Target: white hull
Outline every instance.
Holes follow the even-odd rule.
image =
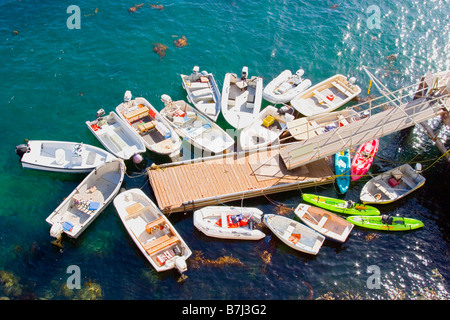
[[[182,84],[187,93],[187,99],[196,109],[201,111],[210,119],[215,122],[219,116],[220,110],[221,95],[215,80],[213,74],[205,72],[200,73],[193,73],[190,75],[181,74]]]
[[[122,103],[116,107],[116,113],[136,131],[143,141],[147,149],[158,154],[169,156],[171,159],[176,157],[180,154],[182,141],[181,140],[177,133],[152,105],[144,98],[140,97],[136,97],[135,99],[128,101]]]
[[[192,252],[168,219],[141,189],[130,189],[119,194],[114,200],[114,205],[121,220],[127,231],[141,252],[152,266],[159,272],[170,270],[176,267],[181,273],[187,270],[186,261],[192,253]]]
[[[357,96],[361,91],[360,87],[349,83],[346,77],[338,74],[327,79],[311,87],[291,100],[291,105],[300,113],[306,116],[310,116],[333,111],[342,106]]]
[[[249,79],[240,80],[234,73],[226,73],[222,91],[221,106],[222,114],[229,124],[238,130],[247,127],[255,120],[259,113],[261,108],[262,100],[263,81],[261,77],[253,77]]]
[[[97,147],[81,143],[61,141],[33,140],[29,140],[27,144],[29,151],[24,154],[21,159],[22,166],[25,168],[48,171],[71,173],[84,173],[92,171],[95,168],[105,163],[117,158],[107,151]]]
[[[363,187],[360,194],[360,199],[363,203],[386,204],[400,199],[408,195],[422,186],[423,186],[426,180],[423,176],[418,173],[408,164],[403,165],[398,167],[375,176],[375,177],[368,181]],[[388,181],[391,179],[395,179],[390,182]]]
[[[86,124],[89,129],[107,150],[119,158],[127,160],[134,156],[136,154],[145,153],[146,149],[143,141],[136,131],[114,112],[110,112],[110,114],[103,117],[101,121],[96,120],[90,121],[86,121]]]
[[[72,238],[77,238],[100,214],[110,203],[118,192],[123,181],[126,168],[122,159],[117,159],[104,164],[92,171],[72,192],[45,220],[52,226],[51,231],[51,235],[57,237],[63,232]]]
[[[229,135],[214,122],[207,117],[202,112],[197,110],[183,100],[179,100],[168,103],[161,111],[161,114],[167,121],[177,132],[182,137],[194,146],[209,153],[217,154],[230,151],[234,145],[234,139]]]
[[[297,207],[294,212],[299,218],[305,224],[312,229],[320,233],[330,239],[334,240],[338,242],[345,242],[354,226],[353,224],[335,214],[320,208],[301,203]]]
[[[195,227],[206,235],[212,237],[224,239],[249,240],[259,240],[265,237],[265,234],[261,231],[253,228],[254,224],[259,222],[263,213],[262,211],[256,208],[233,207],[221,206],[209,206],[194,212],[193,221]],[[234,218],[241,215],[246,218],[245,222],[238,226],[233,227],[228,224],[228,219]]]
[[[271,214],[265,214],[263,217],[263,221],[268,228],[286,245],[298,251],[314,255],[317,255],[325,239],[325,237],[312,229],[294,220],[283,216]]]
[[[286,129],[286,124],[295,118],[290,114],[280,115],[276,107],[270,105],[263,109],[253,123],[241,131],[239,141],[241,149],[245,151],[255,149],[267,147],[277,141],[280,136]],[[274,117],[274,123],[268,126],[264,125],[263,121],[269,116]]]
[[[301,79],[301,77],[296,74],[292,74],[291,70],[284,70],[265,87],[262,94],[264,99],[270,102],[275,104],[282,103],[287,103],[297,96],[310,87],[312,83],[309,79]]]

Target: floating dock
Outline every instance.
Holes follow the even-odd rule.
[[[208,205],[219,205],[226,202],[244,199],[320,185],[333,183],[335,178],[328,159],[322,159],[292,170],[287,170],[279,155],[279,146],[260,151],[233,153],[154,166],[147,169],[149,182],[152,187],[159,208],[165,213],[190,211]]]

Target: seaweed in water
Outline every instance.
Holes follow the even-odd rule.
[[[165,53],[168,47],[160,43],[154,43],[153,46],[153,51],[157,53],[160,57],[164,57],[165,55]]]
[[[231,256],[223,256],[218,258],[214,260],[204,258],[203,254],[202,252],[197,250],[198,251],[194,251],[195,255],[193,259],[192,260],[192,265],[195,269],[200,267],[200,265],[205,265],[219,267],[226,265],[244,266],[244,263],[243,263],[238,259]]]
[[[174,41],[174,45],[179,48],[183,47],[187,45],[187,40],[185,36],[182,36],[182,37]]]
[[[144,3],[140,3],[142,4],[136,4],[136,5],[129,8],[128,10],[131,14],[131,12],[136,12],[136,11],[144,6]]]
[[[163,10],[164,8],[164,6],[162,5],[148,4],[154,9]]]

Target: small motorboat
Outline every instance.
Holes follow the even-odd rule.
[[[247,207],[212,206],[211,206],[207,206],[194,212],[193,221],[196,228],[207,236],[225,239],[259,240],[265,237],[265,233],[255,227],[261,220],[263,212],[257,208]]]
[[[218,154],[230,151],[234,146],[234,139],[213,121],[200,111],[194,108],[189,104],[182,100],[174,101],[169,96],[164,94],[161,99],[164,104],[164,108],[160,112],[162,116],[166,119],[170,126],[174,128],[178,134],[194,146],[211,154]]]
[[[107,151],[94,146],[77,142],[38,140],[28,140],[26,145],[20,145],[16,146],[16,152],[21,158],[22,166],[25,168],[49,171],[71,173],[86,173],[105,163],[117,159],[114,155]]]
[[[223,116],[231,126],[238,130],[249,126],[258,116],[261,109],[263,85],[263,79],[260,77],[254,76],[248,78],[248,67],[243,67],[240,78],[234,73],[226,73],[224,80],[221,99],[221,108]]]
[[[282,103],[287,103],[297,96],[310,87],[312,83],[309,79],[303,79],[302,77],[304,73],[304,69],[299,69],[294,74],[289,70],[284,70],[275,78],[266,85],[263,91],[263,98],[268,101],[275,104]]]
[[[104,116],[105,113],[103,109],[97,110],[97,119],[90,121],[86,121],[86,124],[89,129],[105,148],[117,157],[122,159],[127,160],[137,154],[145,153],[146,149],[144,142],[134,129],[114,112],[110,112],[108,115]]]
[[[253,123],[243,129],[240,134],[239,143],[242,150],[251,150],[266,147],[274,143],[286,129],[287,124],[294,119],[293,112],[293,108],[284,106],[279,109],[270,105],[263,109]]]
[[[397,200],[403,198],[424,185],[426,179],[420,174],[421,168],[420,163],[415,170],[409,164],[405,164],[375,176],[364,185],[360,194],[360,199],[363,203],[386,204]]]
[[[419,220],[411,218],[399,217],[394,217],[387,215],[380,216],[373,217],[363,216],[353,216],[347,217],[347,220],[353,224],[360,227],[378,230],[389,231],[407,231],[416,229],[420,228],[424,226],[423,222]]]
[[[329,197],[322,196],[311,194],[303,193],[302,199],[307,202],[327,210],[343,214],[354,215],[380,215],[380,211],[375,207],[359,203],[355,203],[354,201],[350,200],[337,199]]]
[[[117,106],[116,109],[117,114],[135,130],[142,139],[147,149],[158,154],[167,156],[173,161],[178,160],[181,150],[182,142],[179,136],[176,132],[170,125],[150,103],[144,97],[137,97],[133,99],[131,92],[127,90],[124,96],[124,102]]]
[[[113,202],[117,212],[125,228],[141,252],[157,272],[170,270],[175,268],[181,273],[185,272],[187,268],[186,260],[191,256],[192,252],[180,235],[168,219],[141,189],[135,188],[122,192],[116,196]]]
[[[276,236],[286,245],[298,251],[314,255],[317,255],[325,239],[325,237],[316,231],[299,222],[281,215],[269,214],[265,214],[263,217],[263,222],[273,233]]]
[[[352,181],[356,181],[363,177],[369,170],[373,162],[379,147],[379,139],[375,139],[370,141],[369,141],[360,145],[352,160],[351,169],[350,173]]]
[[[189,75],[181,74],[182,84],[187,93],[187,99],[194,107],[202,112],[215,122],[218,117],[220,112],[221,94],[214,78],[213,74],[205,71],[199,72],[199,66],[194,66],[192,73]]]
[[[344,75],[337,74],[309,88],[291,100],[291,104],[297,111],[305,116],[310,116],[333,111],[339,108],[357,96],[361,92],[361,88],[353,83],[357,80],[353,77],[348,80]]]
[[[336,183],[339,189],[342,194],[346,193],[349,188],[351,180],[350,177],[351,162],[350,151],[348,148],[335,154],[335,159],[334,163],[335,165]]]
[[[353,224],[342,218],[326,210],[305,204],[300,203],[294,211],[297,216],[301,221],[314,230],[320,233],[330,239],[334,240],[338,242],[345,242],[353,228]]]
[[[60,239],[63,233],[72,238],[78,238],[81,233],[93,222],[115,197],[119,191],[124,178],[126,168],[123,160],[115,158],[115,160],[105,163],[91,171],[85,178],[63,201],[45,220],[51,225],[50,236]]]

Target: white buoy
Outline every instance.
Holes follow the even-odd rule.
[[[142,155],[135,153],[137,154],[134,154],[133,158],[133,162],[136,164],[140,164],[143,160],[143,159]]]

